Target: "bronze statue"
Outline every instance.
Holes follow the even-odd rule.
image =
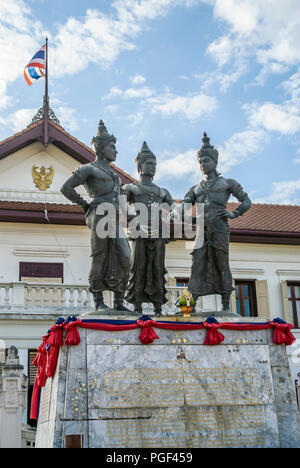
[[[91,142],[95,149],[96,155],[96,161],[80,167],[62,186],[61,191],[69,200],[83,207],[86,214],[86,222],[91,232],[91,250],[92,262],[89,276],[90,290],[93,294],[96,310],[108,308],[103,299],[103,290],[115,291],[114,309],[128,311],[123,304],[124,295],[128,281],[130,266],[130,247],[117,218],[116,237],[108,235],[106,237],[100,236],[97,227],[98,222],[102,220],[106,214],[97,211],[98,205],[111,204],[118,214],[121,181],[117,174],[112,170],[109,164],[115,160],[117,155],[116,138],[108,132],[102,120],[100,120],[97,135]],[[74,189],[83,184],[92,200],[89,205]]]
[[[161,204],[165,203],[167,207],[172,209],[176,207],[168,191],[154,184],[153,180],[156,170],[156,157],[149,149],[145,141],[135,160],[140,177],[140,182],[125,185],[122,190],[127,196],[127,200],[130,206],[136,203],[144,204],[147,208],[147,218],[146,225],[141,225],[141,234],[131,238],[133,246],[132,263],[126,300],[130,303],[134,304],[134,310],[137,314],[142,312],[142,302],[148,302],[153,304],[156,315],[161,315],[162,305],[167,302],[165,283],[166,283],[165,276],[167,272],[165,268],[165,245],[168,240],[163,236],[162,225],[162,215]],[[154,231],[153,226],[153,208],[157,208],[158,220],[158,230]]]
[[[181,204],[180,209],[187,203],[194,205],[198,203],[204,204],[204,243],[202,247],[193,249],[192,268],[188,287],[192,294],[196,304],[197,298],[204,295],[221,294],[222,298],[223,312],[230,312],[229,302],[232,290],[232,277],[229,265],[229,243],[230,231],[228,218],[233,219],[244,214],[251,206],[251,201],[239,183],[233,179],[224,178],[217,171],[218,153],[211,143],[205,132],[202,139],[202,147],[197,154],[204,180],[199,184],[194,186],[189,190]],[[231,195],[238,199],[241,203],[232,213],[226,209],[227,203]]]

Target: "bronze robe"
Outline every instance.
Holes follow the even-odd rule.
[[[160,211],[159,226],[159,232],[156,237],[151,238],[150,234],[147,238],[140,237],[134,238],[129,238],[132,242],[132,264],[129,279],[128,289],[125,298],[129,303],[140,303],[147,302],[159,304],[163,304],[167,302],[166,289],[166,282],[165,275],[167,271],[165,267],[165,247],[168,240],[161,237],[162,216]],[[166,203],[171,206],[174,203],[168,191],[153,184],[155,188],[155,192],[150,192],[140,183],[133,184],[140,189],[138,194],[133,197],[128,194],[131,192],[126,192],[126,186],[122,187],[127,195],[129,204],[137,202],[147,204],[149,214],[152,202],[157,204]],[[150,227],[150,213],[148,227]]]
[[[217,213],[222,210],[226,210],[227,203],[231,194],[241,202],[236,210],[240,216],[251,207],[251,201],[239,183],[232,179],[226,179],[220,176],[210,181],[203,181],[189,190],[182,203],[188,203],[192,204],[199,203],[204,203],[204,243],[202,247],[194,249],[192,253],[192,263],[191,276],[188,284],[188,288],[194,296],[199,296],[215,294],[231,294],[233,289],[232,282],[232,276],[229,264],[229,251],[230,229],[227,217],[223,218]]]
[[[131,253],[128,241],[125,235],[124,231],[119,222],[119,200],[121,185],[121,180],[113,171],[98,166],[94,163],[91,163],[111,181],[111,187],[106,192],[102,191],[101,196],[96,196],[92,201],[90,207],[85,215],[86,219],[86,223],[91,232],[91,253],[92,261],[89,275],[90,291],[94,293],[106,290],[116,292],[125,293],[128,281],[130,266],[130,261]],[[113,220],[115,224],[115,237],[110,237],[109,231],[106,237],[99,237],[97,233],[97,225],[107,214],[96,214],[97,208],[101,203],[109,203],[115,207],[116,216]],[[88,192],[91,193],[88,184],[83,181],[83,184]],[[74,173],[81,179],[80,173],[81,167]]]

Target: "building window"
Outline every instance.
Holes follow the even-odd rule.
[[[235,280],[236,304],[237,313],[242,316],[247,317],[255,317],[258,315],[257,312],[256,295],[255,286],[255,281]]]
[[[176,278],[176,286],[179,287],[186,287],[188,286],[189,278]]]
[[[44,304],[45,296],[45,289],[43,288],[43,284],[51,285],[52,284],[62,284],[64,280],[63,277],[63,263],[53,263],[31,262],[20,262],[19,267],[19,281],[29,283],[41,284],[41,288],[39,290],[39,298],[38,303],[36,302],[37,298],[37,291],[34,289],[28,291],[28,289],[25,290],[25,304],[28,305],[28,303],[34,306]],[[61,298],[61,290],[59,290],[54,293],[54,289],[49,288],[48,291],[47,303],[51,306],[56,294],[56,300],[58,304],[60,304]]]
[[[35,379],[37,373],[37,369],[32,363],[33,360],[37,353],[37,349],[29,349],[28,352],[28,383],[27,404],[27,424],[28,424],[32,427],[36,427],[37,425],[37,421],[32,419],[30,419],[30,412],[31,402],[33,390]]]
[[[293,317],[294,326],[295,328],[299,328],[300,324],[300,283],[293,283],[289,282],[287,283],[288,291],[288,295],[289,305],[291,317]]]
[[[53,263],[31,262],[20,262],[19,267],[19,281],[29,282],[34,280],[37,282],[51,282],[49,281],[51,278],[52,282],[63,283],[63,263]]]

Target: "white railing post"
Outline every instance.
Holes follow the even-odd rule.
[[[10,289],[10,287],[11,286],[7,285],[5,287],[5,294],[4,303],[5,305],[9,305],[10,299],[9,293]]]
[[[22,282],[18,283],[12,283],[12,291],[13,289],[12,296],[12,305],[17,306],[24,306],[25,304],[25,283],[20,283]]]
[[[49,288],[50,287],[46,286],[44,288],[44,306],[47,307],[49,306]]]

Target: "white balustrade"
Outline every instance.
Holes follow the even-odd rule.
[[[7,307],[21,306],[27,309],[62,309],[68,309],[70,311],[77,308],[91,310],[94,306],[93,298],[88,285],[75,285],[63,284],[41,283],[31,283],[17,282],[15,283],[0,283],[0,306],[2,311]],[[221,302],[220,297],[214,296],[206,296],[198,298],[196,307],[198,312],[207,312],[221,309]],[[176,286],[167,286],[167,296],[168,302],[163,306],[164,313],[171,314],[175,313],[177,309],[175,303],[179,295],[185,288]],[[114,295],[111,291],[104,291],[104,301],[109,307],[113,307]],[[126,307],[132,310],[133,306],[125,303]]]
[[[68,200],[59,192],[54,192],[50,191],[41,193],[37,190],[0,189],[0,199],[3,201],[18,201],[22,202],[26,201],[39,203],[40,202],[63,204],[69,204],[73,203]],[[80,193],[81,196],[88,201],[90,200],[86,192],[83,189]]]

